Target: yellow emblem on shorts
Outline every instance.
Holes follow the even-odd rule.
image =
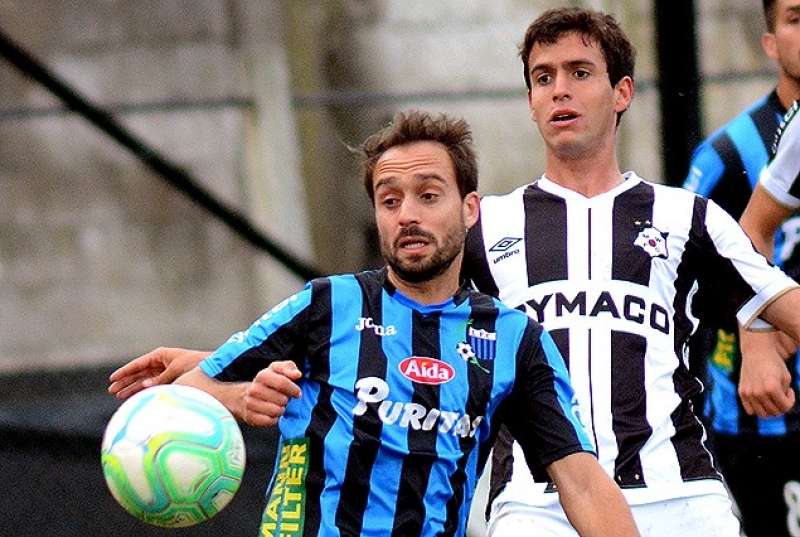
[[[305,480],[307,473],[309,457],[308,452],[309,440],[305,438],[297,438],[282,441],[280,455],[275,473],[272,486],[262,518],[260,533],[261,537],[300,537],[303,532],[306,495]]]
[[[726,373],[731,373],[734,368],[734,360],[738,347],[736,335],[737,334],[720,329],[717,332],[717,341],[714,349],[711,355],[712,364]]]

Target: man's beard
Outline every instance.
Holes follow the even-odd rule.
[[[403,238],[407,236],[417,236],[426,238],[431,244],[436,245],[437,241],[433,235],[415,226],[406,229],[396,238],[394,248],[389,245],[381,238],[380,245],[382,255],[395,274],[404,281],[411,283],[418,283],[430,280],[444,273],[451,265],[463,248],[466,234],[462,225],[446,235],[442,242],[442,246],[436,249],[430,257],[416,261],[401,261],[394,251],[399,248],[396,244]]]

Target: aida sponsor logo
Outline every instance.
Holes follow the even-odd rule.
[[[426,357],[414,357],[405,358],[399,365],[400,372],[407,378],[415,382],[426,384],[441,384],[451,381],[455,376],[455,370],[448,364],[440,360]]]

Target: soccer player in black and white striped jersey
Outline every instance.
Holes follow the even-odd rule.
[[[493,294],[546,325],[564,355],[581,407],[581,419],[595,442],[601,464],[622,488],[643,536],[706,535],[737,537],[740,532],[720,476],[704,443],[705,433],[689,402],[702,386],[688,371],[686,342],[702,317],[728,308],[746,328],[765,318],[800,341],[800,292],[793,281],[755,252],[741,228],[717,205],[687,191],[650,183],[631,172],[621,173],[615,153],[618,120],[633,98],[633,48],[612,17],[575,7],[547,11],[529,27],[521,47],[531,115],[546,144],[546,168],[543,177],[506,195],[487,197],[481,202],[481,219],[468,238],[463,272],[482,290]],[[533,481],[517,447],[501,440],[495,447],[489,530],[493,537],[540,535],[574,536],[551,483]],[[793,403],[785,363],[764,358],[752,367],[772,388],[751,395],[768,412],[785,411]],[[717,302],[705,311],[693,311],[693,297],[699,285],[710,289]]]

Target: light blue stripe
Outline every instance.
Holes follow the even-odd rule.
[[[713,148],[709,140],[703,143],[696,149],[691,162],[689,173],[683,185],[683,187],[702,196],[708,197],[709,193],[716,187],[724,171],[725,166],[716,150]]]
[[[737,390],[736,386],[728,377],[724,372],[709,362],[707,366],[707,372],[713,384],[713,389],[710,395],[711,399],[711,405],[714,410],[714,414],[712,424],[713,430],[729,434],[739,434],[739,425],[738,421],[739,417],[738,406],[736,400]]]
[[[761,170],[766,163],[769,157],[768,151],[761,139],[760,134],[752,118],[749,114],[743,114],[734,119],[727,130],[728,134],[732,140],[738,152],[747,172],[751,190],[755,187]]]
[[[333,388],[330,401],[337,418],[324,440],[324,451],[326,476],[324,489],[320,501],[322,519],[319,535],[339,535],[339,530],[335,526],[335,515],[340,501],[348,501],[341,498],[339,485],[344,482],[350,446],[353,439],[353,410],[356,404],[355,387],[359,357],[360,333],[355,328],[362,311],[362,293],[356,278],[351,275],[331,277],[331,331],[329,369],[330,373],[328,383]]]

